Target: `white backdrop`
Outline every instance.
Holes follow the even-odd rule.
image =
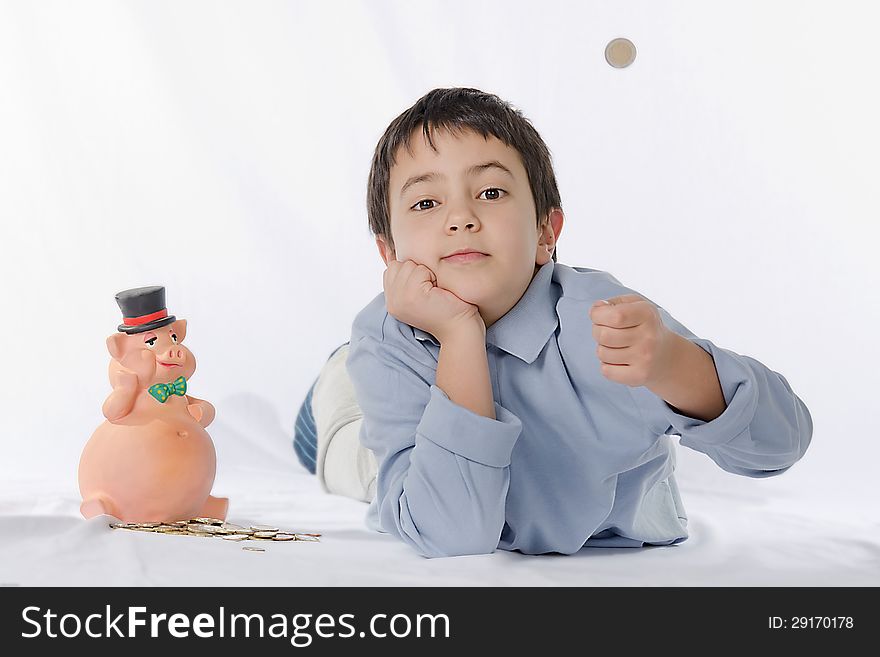
[[[46,480],[76,494],[76,468],[81,448],[102,419],[100,408],[108,392],[106,338],[121,320],[114,293],[142,285],[165,284],[169,311],[189,321],[187,343],[199,362],[189,390],[216,405],[217,420],[210,430],[218,449],[219,495],[226,465],[257,459],[254,444],[283,468],[300,469],[289,443],[300,402],[331,351],[348,338],[354,314],[382,290],[383,265],[368,230],[364,208],[371,150],[389,122],[430,88],[471,85],[498,94],[525,111],[553,153],[566,219],[558,250],[560,263],[606,270],[663,306],[697,334],[782,372],[814,416],[814,439],[805,459],[781,477],[757,481],[726,474],[704,456],[680,447],[678,478],[686,485],[783,497],[802,505],[823,505],[880,530],[875,510],[879,433],[875,424],[878,319],[878,169],[880,101],[874,31],[880,12],[868,2],[533,2],[194,2],[103,2],[0,2],[0,274],[3,278],[0,477],[23,497],[52,494]],[[619,35],[633,40],[639,54],[630,68],[614,69],[604,61],[604,45]]]

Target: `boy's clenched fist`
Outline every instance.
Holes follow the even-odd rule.
[[[466,302],[448,290],[437,286],[437,278],[433,271],[426,266],[409,259],[405,261],[389,260],[383,276],[383,283],[387,311],[398,320],[432,334],[442,344],[445,338],[462,327],[476,325],[480,326],[485,337],[485,326],[477,306]]]
[[[671,369],[674,333],[664,325],[657,309],[651,302],[636,294],[626,294],[609,299],[596,301],[590,309],[589,314],[593,324],[592,334],[598,346],[596,352],[601,364],[602,375],[612,381],[625,384],[632,387],[653,385],[662,380]]]

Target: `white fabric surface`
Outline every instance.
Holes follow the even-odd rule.
[[[244,552],[241,544],[214,538],[166,536],[110,529],[107,515],[86,521],[78,515],[79,498],[74,483],[30,478],[0,481],[0,585],[45,586],[49,585],[174,586],[186,585],[325,586],[358,585],[393,586],[612,586],[703,586],[707,585],[880,586],[880,523],[872,509],[849,508],[846,521],[835,520],[836,510],[821,488],[813,488],[815,500],[801,490],[805,486],[794,469],[777,480],[750,480],[723,473],[701,455],[678,445],[679,483],[689,518],[690,539],[679,545],[628,549],[585,548],[574,555],[531,555],[502,551],[487,555],[426,559],[390,535],[372,532],[364,526],[365,503],[323,491],[314,475],[308,474],[297,461],[288,442],[262,442],[213,424],[219,467],[214,493],[230,497],[229,521],[240,523],[268,523],[297,531],[322,533],[320,542],[260,543],[266,553]]]

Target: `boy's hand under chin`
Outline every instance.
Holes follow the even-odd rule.
[[[596,301],[590,309],[589,314],[593,323],[592,334],[598,346],[596,352],[601,364],[601,372],[607,379],[633,387],[644,386],[649,387],[663,380],[672,369],[675,334],[664,325],[657,309],[651,302],[636,294],[626,294],[609,299]]]
[[[478,307],[463,300],[449,290],[437,286],[437,278],[433,271],[424,265],[409,259],[405,261],[390,260],[383,275],[383,284],[387,311],[398,320],[432,334],[441,343],[459,331],[480,328],[484,338],[486,329]]]

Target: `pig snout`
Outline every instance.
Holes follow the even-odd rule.
[[[157,355],[157,360],[160,365],[167,367],[182,367],[186,362],[186,351],[181,347],[177,345],[174,345],[166,351]]]
[[[183,362],[185,358],[184,350],[180,347],[175,345],[168,350],[165,354],[168,361],[178,361]]]

